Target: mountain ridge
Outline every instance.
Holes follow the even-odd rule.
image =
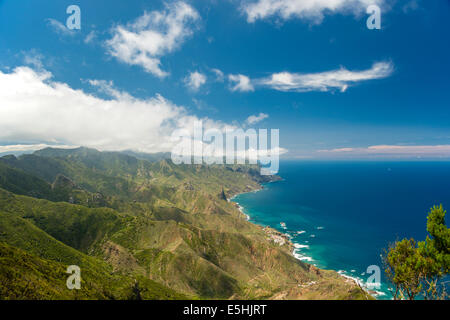
[[[314,269],[293,257],[291,244],[280,245],[273,242],[264,229],[248,222],[235,204],[225,200],[236,194],[259,189],[262,183],[280,178],[260,176],[257,166],[241,165],[214,166],[198,165],[174,165],[169,158],[153,162],[126,154],[103,152],[85,148],[62,150],[47,149],[13,159],[9,156],[0,158],[0,242],[6,247],[5,252],[15,252],[35,264],[43,261],[59,263],[59,255],[63,252],[81,265],[81,269],[103,270],[91,277],[101,293],[106,290],[109,294],[87,295],[79,298],[98,299],[118,298],[130,300],[134,285],[130,279],[138,278],[140,287],[148,293],[144,296],[153,298],[250,299],[365,299],[370,298],[361,288],[332,271]],[[123,286],[110,287],[111,280],[101,272],[123,281]],[[47,191],[37,198],[33,192],[43,189]],[[9,298],[6,290],[0,291],[0,298]],[[68,291],[64,298],[72,299],[73,295]],[[85,259],[74,258],[81,254]],[[19,175],[22,182],[15,181]]]

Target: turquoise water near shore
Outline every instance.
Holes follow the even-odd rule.
[[[284,180],[263,185],[264,189],[260,191],[237,195],[232,201],[237,202],[253,223],[272,227],[289,235],[296,246],[295,254],[299,259],[325,269],[332,269],[359,280],[363,284],[369,279],[367,268],[373,264],[381,268],[381,288],[375,290],[381,294],[376,297],[383,300],[391,298],[383,271],[380,255],[390,242],[406,237],[413,237],[418,240],[423,240],[426,236],[426,215],[432,205],[442,203],[446,209],[450,208],[450,162],[329,162],[285,161],[280,163],[280,175]],[[287,227],[282,227],[279,222],[284,222]]]

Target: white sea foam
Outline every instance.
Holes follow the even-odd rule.
[[[310,247],[307,245],[298,243],[294,243],[294,247],[293,254],[295,258],[301,261],[306,261],[311,262],[315,260],[311,257],[304,254],[301,250],[302,249],[307,249]]]
[[[358,277],[350,276],[346,274],[344,270],[340,270],[338,271],[337,271],[340,275],[347,279],[349,279],[355,282],[365,291],[376,297],[385,295],[385,293],[380,291],[373,290],[364,280]],[[351,270],[351,272],[355,272],[355,270]],[[365,274],[364,272],[360,275],[364,275]]]
[[[364,280],[360,278],[348,275],[344,270],[340,270],[336,272],[338,272],[341,276],[354,282],[362,288],[362,289],[376,297],[386,295],[384,292],[373,290],[367,286]],[[309,245],[305,244],[294,243],[293,256],[297,259],[301,261],[305,261],[313,265],[317,266],[317,264],[312,262],[315,260],[311,257],[306,255],[302,250],[309,249]],[[284,234],[291,239],[293,234],[298,235],[306,233],[307,232],[303,230]],[[250,220],[250,216],[244,212],[244,207],[237,202],[233,201],[237,204],[240,211],[242,213],[246,216],[247,220]],[[280,223],[281,227],[285,230],[287,230],[287,227],[285,223]],[[320,230],[324,229],[324,226],[319,226],[315,229]],[[311,234],[310,237],[315,239],[316,235],[315,234]],[[356,270],[353,269],[350,271],[355,274]],[[237,195],[229,199],[229,200],[233,200]],[[257,192],[261,190],[255,190],[251,192]],[[310,243],[307,239],[304,243]],[[364,271],[361,276],[365,275]]]
[[[359,278],[347,275],[344,270],[341,270],[337,271],[340,275],[347,279],[353,280],[355,282],[362,288],[365,288],[361,279]]]
[[[295,258],[296,258],[301,261],[305,261],[312,262],[313,260],[313,258],[302,254],[302,253],[297,252],[297,250],[294,250],[293,254]]]
[[[237,202],[236,203],[238,206],[239,211],[246,216],[246,220],[248,221],[250,220],[250,216],[244,212],[244,207],[242,206]]]

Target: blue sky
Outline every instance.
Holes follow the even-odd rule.
[[[0,127],[0,145],[85,145],[107,150],[132,148],[147,151],[166,151],[170,149],[168,137],[172,129],[189,126],[194,119],[205,119],[211,127],[237,126],[280,129],[280,146],[290,151],[284,156],[292,158],[450,158],[450,36],[450,2],[446,0],[426,1],[341,0],[337,1],[235,0],[162,1],[76,0],[64,1],[0,0],[0,86]],[[366,8],[372,2],[381,7],[381,30],[368,30]],[[81,8],[81,30],[68,30],[66,8],[73,3]]]

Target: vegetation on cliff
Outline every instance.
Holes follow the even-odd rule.
[[[196,165],[176,165],[161,155],[153,157],[140,154],[105,152],[84,148],[67,150],[47,149],[19,157],[9,156],[0,159],[0,299],[174,299],[184,298],[253,299],[366,299],[370,297],[352,281],[344,279],[334,271],[320,270],[293,258],[290,243],[281,244],[270,241],[262,228],[248,222],[234,204],[225,200],[237,193],[260,189],[260,183],[276,179],[259,175],[258,167],[243,165],[216,166]],[[78,265],[81,269],[82,286],[80,290],[68,290],[64,284],[68,276],[65,272],[68,265]]]
[[[432,207],[428,214],[427,223],[427,229],[428,235],[425,241],[418,242],[413,239],[404,239],[393,244],[386,250],[383,258],[386,268],[385,272],[387,277],[393,286],[393,293],[394,299],[408,299],[413,300],[417,298],[434,299],[445,299],[449,297],[446,291],[446,282],[441,280],[448,275],[450,266],[450,230],[446,225],[445,218],[446,212],[441,205]]]

